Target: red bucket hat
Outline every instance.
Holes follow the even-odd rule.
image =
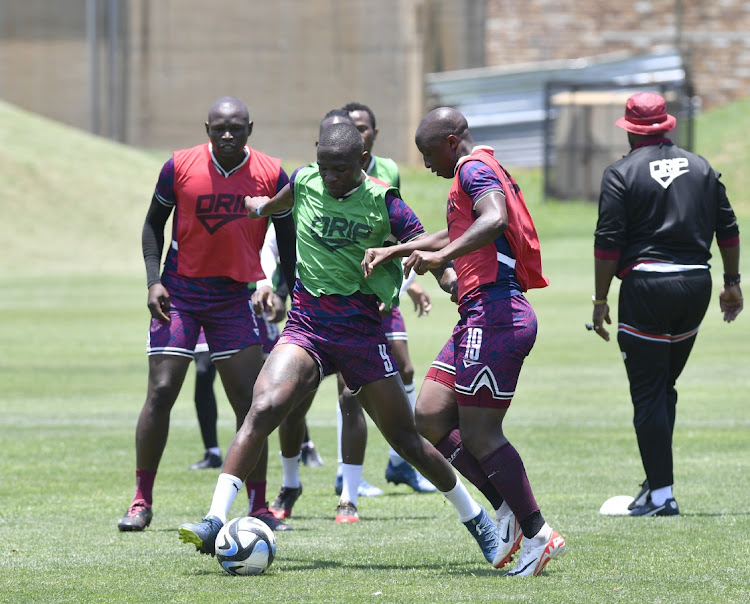
[[[645,135],[653,135],[668,132],[674,129],[676,122],[676,118],[666,112],[666,100],[659,94],[648,92],[633,94],[626,102],[625,115],[616,121],[616,126],[634,134]]]

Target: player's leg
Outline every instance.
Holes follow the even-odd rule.
[[[263,365],[263,352],[260,344],[245,348],[225,359],[216,361],[217,368],[222,380],[229,401],[235,413],[237,429],[241,427],[253,400],[253,389],[256,378]],[[273,530],[283,530],[287,526],[282,527],[268,510],[266,498],[268,449],[268,443],[264,442],[260,450],[258,460],[254,467],[245,478],[245,483],[248,499],[248,515],[257,517],[265,521]]]
[[[279,492],[275,499],[269,507],[270,512],[279,520],[291,517],[294,504],[302,493],[302,486],[299,476],[299,468],[301,461],[301,446],[305,437],[306,429],[305,417],[315,397],[316,391],[313,391],[296,407],[289,413],[279,426],[279,438],[281,451],[282,477],[282,484]]]
[[[152,505],[152,496],[153,486],[158,467],[168,439],[171,410],[176,400],[190,364],[190,359],[186,357],[167,355],[151,355],[149,361],[148,386],[146,400],[139,416],[136,428],[136,491],[128,514],[119,525],[120,530],[142,530],[137,519],[129,523],[126,518],[133,518],[132,507],[141,502],[150,509]]]
[[[412,411],[398,375],[394,375],[363,385],[356,394],[362,405],[391,446],[407,461],[428,478],[455,508],[460,520],[468,529],[479,545],[486,560],[492,564],[496,556],[498,544],[496,526],[487,513],[470,495],[445,458],[425,439],[417,432]]]
[[[470,482],[486,497],[495,513],[498,527],[499,541],[495,564],[496,568],[502,568],[510,559],[513,553],[518,550],[523,535],[515,516],[486,475],[479,461],[467,450],[462,441],[456,402],[456,395],[453,386],[454,376],[443,372],[436,374],[433,366],[422,386],[417,404],[416,424],[419,432]],[[438,378],[443,375],[443,382]]]
[[[180,537],[184,542],[195,544],[200,552],[214,554],[214,542],[220,528],[226,521],[230,508],[242,486],[243,481],[261,460],[262,450],[270,433],[280,424],[289,412],[317,387],[321,378],[321,365],[305,350],[297,345],[280,343],[272,351],[258,377],[253,394],[253,402],[227,453],[222,473],[219,477],[208,513],[201,522],[194,524],[183,524],[180,528]]]
[[[416,394],[414,380],[414,368],[409,354],[406,328],[400,313],[396,309],[391,315],[391,320],[386,330],[392,352],[397,361],[404,388],[413,412],[416,405]],[[417,493],[433,492],[437,489],[407,462],[391,447],[389,451],[389,461],[385,471],[386,481],[395,484],[405,484],[411,487]]]
[[[352,501],[356,506],[355,490],[357,497],[375,497],[383,494],[382,490],[366,481],[362,476],[368,433],[367,423],[361,405],[348,388],[342,376],[337,374],[339,401],[337,411],[338,453],[338,463],[335,484],[335,492],[345,501]],[[353,517],[344,515],[338,521],[352,521]]]
[[[189,365],[192,360],[200,329],[200,325],[191,314],[178,311],[180,299],[173,294],[169,322],[163,322],[156,319],[151,319],[147,352],[149,360],[147,395],[136,425],[136,489],[132,502],[125,515],[118,523],[119,531],[141,531],[150,524],[152,517],[152,494],[156,473],[168,438],[170,414],[184,381]]]
[[[512,400],[523,363],[533,346],[536,338],[537,324],[535,313],[526,299],[520,295],[486,305],[480,313],[475,313],[460,321],[453,333],[456,402],[458,407],[460,434],[462,443],[473,457],[478,460],[485,474],[519,524],[524,537],[523,547],[517,564],[508,574],[512,576],[539,575],[550,560],[563,555],[565,548],[564,539],[546,523],[534,496],[523,462],[518,452],[505,436],[503,430],[503,421]],[[504,561],[496,558],[495,565],[501,565]],[[504,534],[499,536],[501,542],[506,538]]]
[[[218,412],[216,399],[214,391],[214,384],[216,373],[216,367],[211,360],[210,353],[204,337],[202,345],[199,337],[199,343],[195,350],[195,382],[194,399],[196,412],[205,452],[203,459],[191,465],[189,469],[195,470],[221,467],[222,461],[221,451],[218,444],[217,429]]]

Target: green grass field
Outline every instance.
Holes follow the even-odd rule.
[[[632,426],[626,377],[615,342],[605,343],[583,328],[591,319],[593,204],[540,202],[540,172],[515,171],[539,228],[549,288],[528,294],[539,316],[539,337],[522,375],[506,424],[508,436],[520,451],[545,518],[567,539],[567,554],[536,579],[509,580],[486,564],[452,509],[438,494],[414,495],[406,488],[384,484],[387,444],[371,427],[364,476],[387,492],[382,498],[360,499],[360,524],[334,525],[335,397],[333,381],[325,380],[308,418],[312,434],[327,464],[321,469],[300,469],[305,491],[290,522],[296,530],[278,535],[278,556],[267,574],[253,578],[229,577],[215,561],[178,542],[177,525],[199,518],[208,508],[217,473],[186,470],[203,453],[192,401],[192,372],[172,414],[170,438],[156,481],[153,524],[143,533],[119,533],[115,526],[130,501],[134,486],[134,429],[146,387],[146,292],[140,253],[140,229],[163,157],[108,143],[0,104],[2,206],[6,219],[0,223],[0,332],[4,346],[0,367],[0,602],[172,602],[321,601],[746,602],[750,600],[750,497],[747,478],[750,465],[749,372],[750,324],[745,313],[732,325],[722,323],[715,298],[682,379],[675,442],[675,493],[683,513],[679,518],[630,519],[599,516],[599,505],[611,495],[634,495],[643,477]],[[737,134],[750,126],[747,102],[700,117],[698,146],[723,173],[743,226],[750,223],[747,185],[748,143]],[[436,303],[429,317],[418,319],[404,307],[418,383],[450,331],[457,313],[429,279],[422,279]],[[403,191],[430,229],[441,228],[448,183],[415,168],[403,171]],[[218,383],[220,440],[224,450],[232,438],[233,418]],[[280,485],[277,436],[272,434],[268,490],[271,499]],[[716,294],[721,278],[720,262],[713,269]],[[711,152],[702,149],[703,133],[711,139]],[[245,510],[239,499],[231,512],[240,516]]]

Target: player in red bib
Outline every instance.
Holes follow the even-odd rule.
[[[265,278],[259,259],[269,219],[249,220],[243,200],[246,195],[274,195],[290,181],[277,160],[245,145],[253,128],[246,105],[238,99],[224,96],[211,106],[206,124],[209,143],[176,152],[162,169],[143,228],[142,243],[147,275],[148,301],[151,318],[148,346],[149,370],[147,397],[136,426],[136,491],[129,509],[117,525],[120,531],[142,531],[152,520],[152,490],[158,466],[167,441],[170,413],[178,395],[194,353],[201,328],[240,427],[250,407],[254,383],[263,362],[262,339],[251,301],[248,284]],[[287,529],[268,512],[265,501],[267,444],[263,444],[261,458],[247,481],[250,514],[266,521],[274,530]],[[293,280],[295,260],[295,233],[290,211],[272,216],[278,238],[282,264],[289,280]],[[158,273],[164,240],[164,227],[174,208],[172,240],[161,277]]]
[[[446,106],[432,111],[423,118],[416,132],[416,143],[428,168],[439,176],[453,180],[447,206],[447,229],[415,241],[391,247],[367,250],[362,265],[366,277],[376,265],[399,256],[408,256],[405,266],[421,274],[452,259],[457,274],[460,319],[448,341],[428,373],[417,402],[417,424],[420,431],[448,460],[488,498],[497,512],[499,545],[493,564],[498,568],[505,566],[526,537],[518,563],[507,575],[514,576],[539,575],[550,560],[564,554],[565,540],[546,523],[535,500],[520,455],[503,434],[503,421],[512,399],[523,362],[533,346],[537,328],[536,315],[522,292],[549,284],[542,272],[537,234],[518,185],[494,157],[492,148],[475,146],[463,114]]]

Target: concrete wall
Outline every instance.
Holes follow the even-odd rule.
[[[273,2],[222,2],[224,11],[206,10],[206,2],[187,0],[161,0],[157,2],[132,2],[130,37],[132,73],[139,74],[130,82],[133,120],[129,121],[128,140],[147,145],[187,146],[205,138],[203,125],[208,107],[216,97],[227,94],[245,99],[255,122],[251,143],[272,154],[304,160],[312,159],[320,119],[329,110],[354,100],[369,104],[377,116],[382,135],[376,148],[379,153],[405,159],[411,148],[408,135],[421,112],[422,57],[417,18],[423,3],[413,0],[381,0],[378,11],[370,11],[367,2],[277,0]]]
[[[247,103],[255,123],[251,145],[290,161],[312,160],[319,121],[327,111],[351,101],[365,102],[374,110],[380,131],[375,152],[406,162],[418,161],[412,135],[425,107],[423,74],[439,64],[448,70],[479,66],[484,61],[484,37],[470,35],[484,18],[485,0],[276,0],[272,2],[261,0],[110,0],[4,0],[0,6],[0,98],[52,118],[134,145],[163,149],[181,148],[205,140],[203,125],[209,105],[220,95],[237,95]]]
[[[643,54],[664,45],[680,48],[690,69],[697,93],[706,107],[713,107],[747,95],[750,90],[750,3],[745,0],[714,0],[710,2],[695,0],[639,0],[616,3],[590,0],[487,0],[487,65],[509,65],[540,60],[567,59],[619,51]]]

